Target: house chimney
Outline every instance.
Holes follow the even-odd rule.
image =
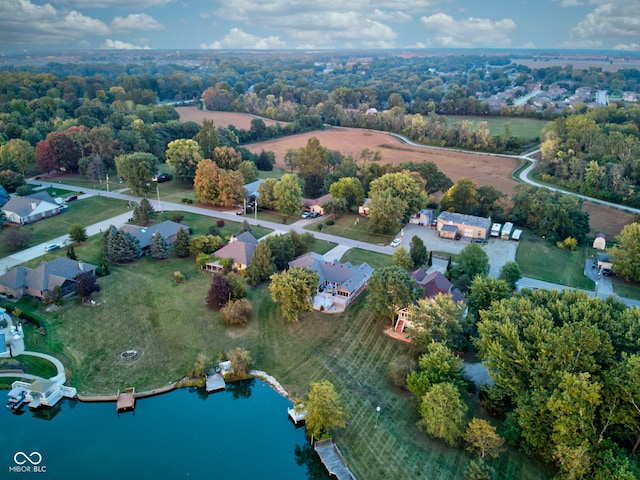
[[[83,271],[84,270],[83,266],[84,267],[82,262],[80,261],[78,261],[78,267],[80,271]]]
[[[31,202],[30,204],[31,210],[35,210],[37,206],[38,205],[34,202]]]

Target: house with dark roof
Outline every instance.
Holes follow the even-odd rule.
[[[182,224],[168,220],[157,224],[149,226],[127,225],[122,226],[120,230],[131,234],[138,240],[140,248],[144,251],[149,250],[152,242],[152,237],[156,232],[160,232],[167,243],[170,245],[174,243],[178,232],[181,228],[190,233],[190,228]]]
[[[357,267],[348,262],[343,264],[336,260],[332,261],[327,261],[320,255],[314,252],[309,252],[288,263],[290,268],[297,266],[307,269],[316,271],[319,275],[319,282],[314,302],[314,309],[326,311],[343,311],[365,288],[373,273],[374,269],[365,262]]]
[[[48,293],[52,293],[56,287],[60,287],[60,294],[64,296],[75,292],[75,278],[78,274],[89,271],[95,272],[96,266],[73,260],[64,257],[60,257],[54,260],[42,263],[34,269],[18,266],[0,276],[0,293],[19,299],[24,296],[30,296],[43,301]]]
[[[4,205],[9,201],[10,197],[10,196],[6,190],[1,184],[0,186],[0,208]]]
[[[238,235],[231,237],[228,244],[218,250],[213,254],[219,259],[204,265],[204,270],[215,272],[220,272],[224,270],[224,266],[220,263],[220,259],[233,259],[232,269],[238,271],[245,270],[249,266],[257,245],[258,241],[251,232],[246,231]]]
[[[437,219],[437,230],[440,237],[454,239],[458,236],[469,238],[481,239],[486,240],[491,232],[492,223],[490,218],[487,218],[450,212],[442,212]]]
[[[35,193],[25,197],[19,196],[13,196],[2,207],[8,222],[22,225],[30,223],[59,214],[62,208],[56,202],[48,193],[43,191]]]
[[[421,268],[409,274],[415,280],[417,286],[420,290],[420,298],[427,299],[434,299],[437,295],[442,294],[451,295],[453,301],[458,302],[460,306],[464,309],[467,301],[459,289],[453,287],[453,284],[441,273],[437,271],[430,273]],[[407,341],[405,333],[406,329],[414,327],[411,321],[411,315],[410,308],[406,307],[398,310],[398,317],[394,326],[393,331],[397,338]]]

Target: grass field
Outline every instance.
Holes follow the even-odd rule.
[[[45,242],[51,239],[68,233],[69,227],[73,224],[79,224],[83,226],[87,226],[123,213],[128,210],[126,201],[113,199],[100,196],[96,196],[69,203],[68,210],[58,215],[48,218],[20,227],[23,231],[29,232],[32,236],[29,246]],[[11,252],[5,242],[0,241],[0,257],[8,256]]]
[[[511,128],[511,135],[517,137],[524,139],[542,138],[542,129],[549,122],[542,120],[527,118],[511,118],[487,116],[446,116],[448,124],[465,120],[470,120],[477,124],[480,122],[487,121],[491,136],[499,135],[504,137],[505,129],[504,131],[505,124],[510,124]]]
[[[521,240],[516,255],[516,261],[520,266],[523,276],[582,289],[594,290],[594,283],[584,276],[584,268],[587,252],[586,248],[579,248],[573,252],[560,249],[543,239],[529,233]]]
[[[350,262],[354,265],[359,265],[365,262],[375,269],[383,268],[392,265],[392,257],[389,255],[356,248],[352,248],[346,251],[341,260],[342,263]]]
[[[463,448],[450,448],[431,440],[416,429],[416,407],[410,395],[393,387],[386,377],[387,367],[396,356],[407,352],[407,345],[386,337],[382,332],[386,324],[368,312],[366,293],[343,314],[332,315],[315,312],[304,315],[299,323],[287,323],[269,297],[266,286],[250,289],[249,296],[254,306],[254,320],[245,328],[227,328],[219,322],[217,313],[206,310],[203,300],[212,277],[199,272],[193,260],[172,259],[159,262],[145,257],[133,265],[113,267],[111,276],[100,279],[99,307],[84,306],[71,299],[56,312],[45,314],[37,302],[20,302],[19,308],[46,316],[47,336],[43,337],[26,327],[27,348],[53,352],[64,361],[70,372],[70,381],[80,392],[113,393],[119,388],[134,386],[140,390],[163,385],[180,378],[191,368],[200,352],[215,360],[222,353],[240,346],[250,351],[255,367],[273,374],[294,397],[300,397],[308,390],[310,382],[327,379],[334,383],[350,415],[346,430],[336,432],[334,438],[357,477],[370,480],[405,478],[462,479],[470,457]],[[550,472],[516,452],[508,451],[495,465],[501,479],[517,478],[527,480],[550,478]],[[133,362],[122,362],[118,353],[131,348],[139,350],[139,357]],[[170,276],[176,269],[186,274],[185,284],[172,284]],[[382,407],[376,421],[376,406]]]
[[[325,221],[311,223],[304,228],[313,231],[317,231],[319,223],[322,223],[322,232],[364,242],[375,244],[388,245],[395,237],[395,235],[376,234],[369,231],[370,220],[355,213],[346,213],[333,220],[335,225],[327,225]]]

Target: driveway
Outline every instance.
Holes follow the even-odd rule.
[[[405,234],[401,236],[403,246],[409,250],[411,240],[413,236],[417,236],[422,239],[428,251],[434,251],[454,254],[458,254],[470,243],[470,239],[464,238],[457,240],[443,239],[439,237],[436,229],[429,227],[412,224],[407,224],[403,230]],[[500,270],[505,263],[509,261],[514,261],[518,243],[510,240],[501,240],[492,238],[485,244],[480,244],[486,252],[489,258],[490,268],[490,275],[498,278]]]

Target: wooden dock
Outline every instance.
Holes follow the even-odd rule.
[[[206,392],[214,392],[224,390],[226,389],[226,384],[222,375],[218,373],[214,373],[216,374],[206,376]]]
[[[346,461],[335,444],[330,439],[317,442],[314,447],[322,462],[329,474],[339,480],[356,480],[356,478],[348,467]]]
[[[132,388],[128,388],[123,392],[118,391],[116,403],[117,412],[132,411],[135,407],[135,402],[136,398],[135,393],[135,387],[130,387]]]

